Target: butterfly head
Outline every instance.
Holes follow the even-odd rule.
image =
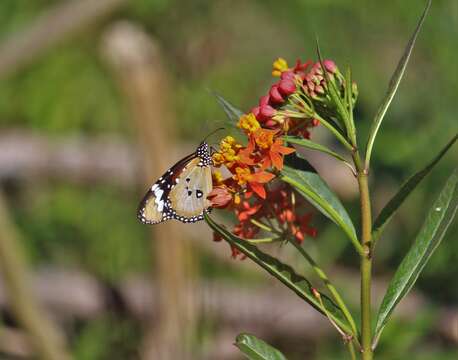
[[[204,166],[209,166],[213,165],[213,163],[211,155],[210,147],[206,141],[202,141],[198,147],[196,151],[196,155],[201,159],[201,165]]]

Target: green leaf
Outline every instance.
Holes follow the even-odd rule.
[[[223,109],[227,116],[229,120],[235,123],[238,122],[239,119],[244,113],[222,97],[222,96],[215,92],[212,92],[213,94],[216,98],[218,102]]]
[[[401,263],[389,285],[386,293],[383,299],[378,313],[373,347],[375,347],[383,329],[396,306],[411,289],[427,262],[439,245],[448,227],[452,222],[458,208],[458,172],[456,169],[448,180],[437,199],[430,210],[422,227],[414,243]]]
[[[288,142],[291,143],[296,144],[309,149],[319,151],[327,154],[343,162],[348,164],[347,160],[339,154],[320,144],[316,143],[304,138],[302,138],[291,136],[284,136],[283,139]]]
[[[340,227],[341,227],[352,242],[359,253],[363,255],[363,250],[361,245],[358,240],[354,226],[347,212],[336,195],[330,189],[309,163],[305,160],[296,156],[288,156],[284,168],[281,173],[281,179],[291,185],[324,215],[330,219]]]
[[[427,166],[413,175],[402,185],[400,189],[382,210],[374,222],[372,232],[372,237],[374,245],[381,235],[385,227],[389,222],[395,213],[410,194],[420,183],[425,177],[434,167],[454,144],[458,138],[458,133],[449,142]]]
[[[304,300],[321,313],[325,313],[320,303],[315,297],[312,292],[312,286],[310,282],[302,276],[298,275],[291,267],[281,262],[277,259],[261,251],[254,245],[249,243],[245,240],[238,237],[222,226],[213,221],[211,217],[204,213],[205,220],[212,229],[226,240],[230,245],[234,247],[261,267],[297,294],[300,298]],[[322,295],[322,300],[331,319],[340,326],[339,327],[349,334],[352,333],[340,309],[329,297]]]
[[[262,340],[254,336],[254,335],[242,333],[237,336],[235,345],[251,360],[286,360],[285,356],[278,350],[274,348]]]
[[[375,139],[383,119],[394,97],[403,76],[410,57],[417,37],[431,4],[431,0],[428,0],[427,4],[413,34],[410,39],[391,79],[385,96],[374,118],[366,148],[365,161],[365,168],[369,169],[371,155]]]

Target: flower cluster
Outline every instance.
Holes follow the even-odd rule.
[[[280,78],[270,88],[267,94],[261,97],[257,106],[239,118],[237,125],[246,139],[239,141],[231,136],[224,137],[219,144],[219,148],[213,155],[213,161],[216,168],[213,174],[213,191],[208,197],[213,207],[229,209],[235,213],[238,222],[233,229],[233,233],[242,238],[249,240],[255,239],[262,231],[272,232],[279,239],[287,238],[302,242],[306,236],[316,236],[316,230],[309,225],[312,214],[303,211],[305,203],[296,201],[295,192],[290,186],[275,180],[283,167],[284,157],[294,152],[293,148],[284,145],[283,135],[292,135],[309,139],[311,128],[317,126],[320,122],[314,109],[316,103],[326,104],[326,100],[329,99],[327,79],[337,83],[339,88],[343,86],[342,76],[333,61],[327,59],[323,62],[327,75],[323,70],[320,63],[305,62],[297,61],[294,67],[290,68],[284,59],[279,58],[273,64],[272,76]],[[237,249],[233,249],[233,257],[238,255]],[[219,235],[215,234],[215,240],[220,240]]]

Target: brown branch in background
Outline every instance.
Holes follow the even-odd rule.
[[[61,41],[79,31],[87,29],[87,26],[95,22],[101,18],[111,13],[127,2],[127,0],[73,0],[60,2],[35,20],[23,30],[10,36],[0,44],[0,78],[17,71],[27,65],[34,61],[41,55]]]
[[[175,119],[170,104],[170,87],[156,42],[135,25],[126,22],[113,25],[103,37],[103,49],[107,60],[111,65],[122,90],[126,96],[128,106],[133,118],[147,179],[145,189],[169,167],[174,163],[169,150],[174,148],[173,136]],[[151,331],[146,336],[143,351],[143,358],[148,359],[169,360],[193,358],[191,337],[193,333],[197,316],[189,288],[193,286],[194,276],[193,256],[188,237],[184,236],[182,226],[174,221],[151,228],[154,232],[153,247],[156,280],[161,290],[156,294],[158,299],[159,318],[150,324]],[[193,231],[187,226],[186,231]]]
[[[9,305],[18,321],[27,332],[30,340],[39,358],[46,360],[60,360],[71,359],[65,349],[63,336],[46,316],[43,310],[36,300],[29,283],[29,273],[20,244],[20,237],[10,219],[2,194],[0,192],[0,272],[3,277]]]

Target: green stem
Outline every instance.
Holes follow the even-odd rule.
[[[271,228],[262,222],[254,219],[250,219],[250,222],[262,229],[268,232],[273,233],[275,232],[273,228]]]
[[[351,360],[356,360],[356,355],[354,345],[352,341],[348,341],[347,345],[351,358]]]
[[[371,344],[372,331],[371,326],[371,272],[372,268],[371,241],[371,230],[372,224],[371,207],[368,183],[368,173],[367,169],[363,168],[358,152],[356,152],[353,157],[358,172],[357,176],[360,194],[361,220],[361,244],[365,252],[361,257],[360,265],[361,279],[361,334],[362,360],[373,360],[373,355]]]
[[[278,241],[280,239],[277,237],[267,237],[267,238],[249,239],[244,239],[248,242],[252,244],[273,243],[272,242]]]
[[[338,130],[327,121],[320,116],[316,113],[315,112],[314,117],[317,118],[320,122],[321,124],[334,134],[339,141],[344,145],[344,147],[351,151],[353,151],[353,147]]]
[[[325,273],[317,264],[310,255],[306,252],[304,248],[293,239],[289,239],[291,244],[295,247],[306,260],[318,276],[323,282],[330,292],[333,298],[336,302],[347,320],[352,330],[355,339],[358,335],[358,331],[354,320],[351,314],[340,295]]]

